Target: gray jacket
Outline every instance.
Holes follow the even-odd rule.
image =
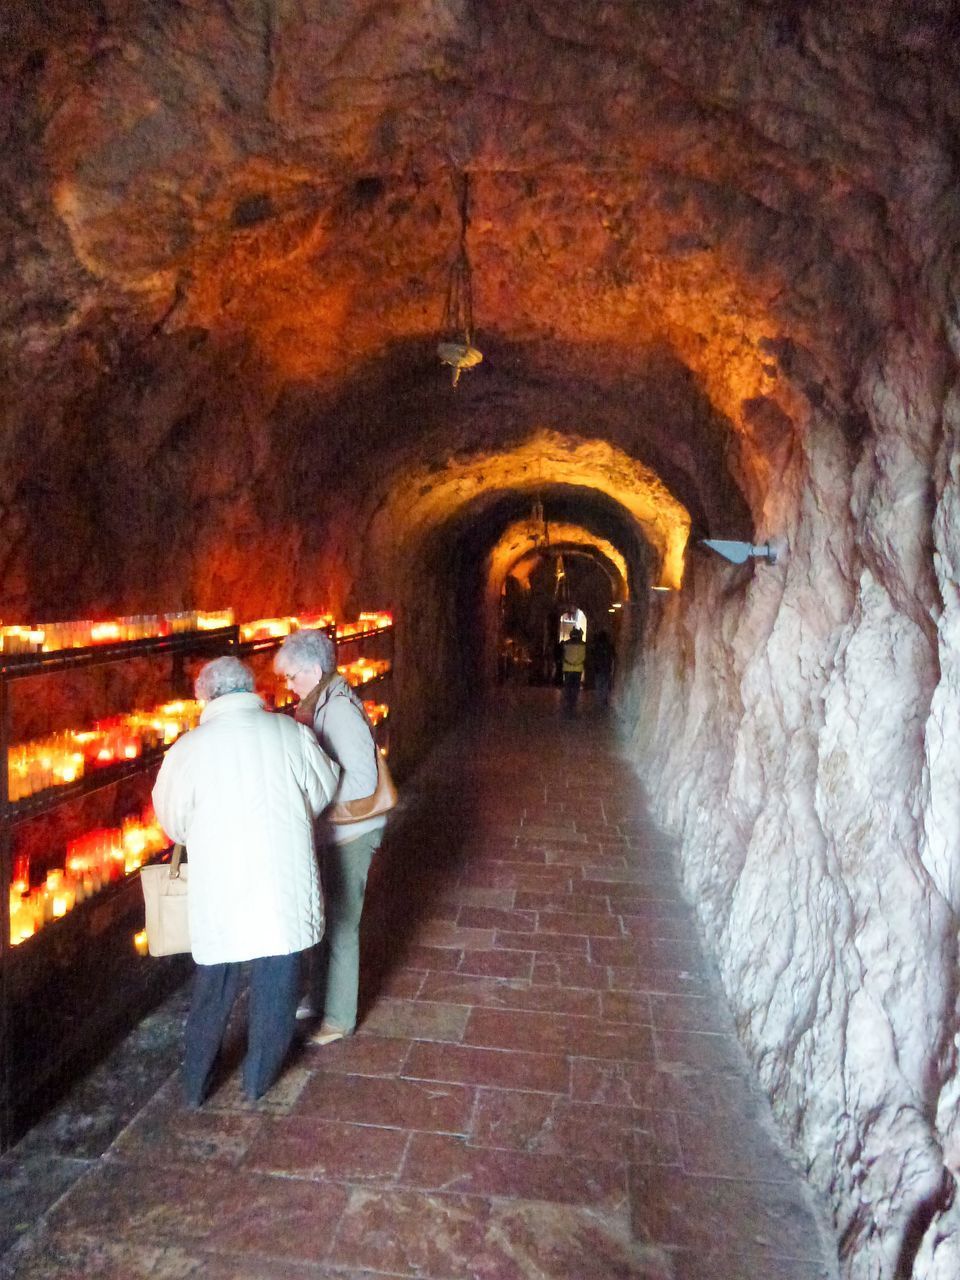
[[[322,693],[314,710],[313,725],[320,746],[340,768],[340,782],[334,798],[335,802],[344,802],[372,795],[377,785],[376,745],[361,700],[342,676],[337,675]],[[330,831],[335,842],[342,844],[385,826],[385,814],[363,821],[346,824],[331,824]]]

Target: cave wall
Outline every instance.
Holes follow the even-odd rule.
[[[556,483],[580,484],[587,454],[608,451],[586,478],[615,494],[635,463],[689,512],[695,535],[786,537],[786,562],[736,570],[691,551],[682,593],[652,600],[640,648],[641,609],[628,612],[623,654],[639,654],[622,706],[662,819],[681,835],[685,878],[719,958],[744,1038],[815,1181],[833,1200],[850,1278],[894,1277],[912,1264],[922,1280],[955,1280],[956,1225],[948,1204],[957,1164],[954,985],[960,815],[960,465],[957,453],[958,48],[953,0],[697,0],[408,0],[322,5],[313,0],[234,0],[158,5],[141,0],[38,0],[0,12],[0,554],[3,619],[231,605],[247,616],[314,607],[392,606],[398,611],[398,682],[405,713],[399,755],[426,744],[471,691],[461,651],[465,611],[461,589],[493,544],[461,536],[474,499],[498,489],[536,490],[540,457],[557,455]],[[483,363],[454,394],[433,355],[449,266],[460,240],[456,176],[471,174],[470,241]]]
[[[960,1274],[960,1211],[955,1201],[960,1161],[956,1074],[960,720],[958,716],[958,386],[936,332],[909,336],[900,331],[864,369],[860,389],[870,430],[855,448],[838,420],[813,409],[805,425],[804,444],[779,478],[779,523],[790,549],[785,562],[734,567],[694,551],[682,594],[653,611],[645,655],[624,701],[634,745],[660,818],[680,837],[684,879],[718,959],[740,1034],[811,1178],[833,1204],[846,1275],[861,1280],[910,1275],[940,1280]]]

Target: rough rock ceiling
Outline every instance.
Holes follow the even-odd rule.
[[[109,470],[145,461],[163,505],[182,502],[166,477],[186,445],[198,456],[193,488],[212,484],[253,539],[278,535],[259,512],[291,448],[348,459],[357,439],[331,419],[347,393],[369,425],[364,443],[395,476],[410,452],[431,458],[430,441],[377,401],[398,368],[409,400],[432,396],[442,378],[433,356],[449,268],[460,242],[459,183],[469,177],[468,245],[485,367],[465,377],[511,401],[518,433],[560,428],[577,440],[610,435],[612,421],[632,421],[631,455],[652,467],[698,525],[751,525],[724,476],[731,471],[758,527],[776,520],[776,479],[812,404],[834,403],[855,438],[862,428],[857,371],[890,312],[911,307],[903,287],[943,267],[914,228],[920,203],[934,224],[948,220],[951,158],[928,130],[931,118],[956,126],[949,5],[780,3],[736,0],[676,4],[546,0],[229,0],[161,5],[115,0],[81,6],[49,0],[6,13],[3,231],[9,244],[3,294],[10,358],[4,384],[10,463],[5,493],[11,542],[24,537],[36,504],[23,445],[53,454],[68,437],[88,452],[91,416]],[[454,447],[475,441],[481,405],[468,415],[448,396],[432,422]],[[225,511],[209,504],[189,516],[209,542]],[[571,423],[569,406],[593,395],[600,411]],[[291,439],[292,404],[312,430]],[[117,494],[100,492],[102,465],[87,487],[109,506]],[[276,526],[303,519],[279,499]],[[67,535],[83,522],[81,512],[63,519]],[[120,517],[120,535],[139,537]]]

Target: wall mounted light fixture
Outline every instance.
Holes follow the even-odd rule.
[[[708,547],[725,559],[736,564],[743,564],[749,559],[760,559],[774,565],[783,559],[786,548],[784,543],[777,541],[771,541],[761,545],[755,545],[747,542],[731,540],[701,539],[701,545]]]

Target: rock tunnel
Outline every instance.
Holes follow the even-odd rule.
[[[811,1182],[830,1202],[848,1277],[955,1277],[958,1243],[957,931],[960,810],[960,382],[960,28],[952,0],[644,2],[504,0],[213,0],[212,4],[39,0],[3,14],[3,327],[0,587],[5,620],[232,604],[246,617],[316,607],[391,607],[398,619],[399,762],[412,762],[493,677],[500,593],[543,551],[532,510],[542,510],[556,548],[592,563],[621,609],[617,718],[659,821],[678,838],[682,876],[734,1010],[739,1037]],[[436,356],[446,311],[484,355],[456,384]],[[779,545],[777,562],[728,563],[702,546],[707,537]]]

